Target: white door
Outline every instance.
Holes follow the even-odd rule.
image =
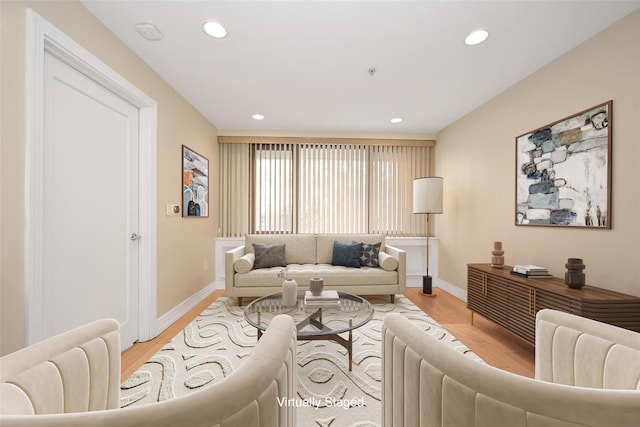
[[[122,348],[127,348],[138,339],[138,189],[138,161],[139,109],[53,56],[45,53],[43,178],[44,176],[43,239],[43,339],[99,318],[109,317],[120,321]]]

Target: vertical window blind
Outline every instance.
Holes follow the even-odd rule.
[[[242,237],[250,232],[250,213],[253,205],[250,196],[251,180],[253,175],[251,171],[252,159],[249,144],[219,144],[219,179],[220,187],[219,192],[220,196],[219,211],[219,232],[222,237]]]
[[[368,177],[366,165],[366,147],[354,145],[311,145],[303,144],[299,146],[299,193],[300,213],[298,217],[298,232],[307,233],[366,233],[368,228],[367,219],[367,209]]]
[[[368,232],[396,236],[409,236],[426,235],[426,220],[424,215],[416,215],[412,213],[413,205],[413,194],[412,187],[414,178],[429,176],[429,147],[373,146],[370,148],[371,168],[371,202],[369,208],[369,228]]]
[[[220,144],[220,206],[221,236],[226,237],[242,236],[249,233],[376,233],[397,236],[424,236],[426,231],[424,216],[412,214],[412,182],[415,177],[429,176],[430,146],[399,146],[317,143],[295,143],[245,143]]]
[[[294,232],[295,181],[294,176],[294,146],[290,144],[258,144],[253,146],[254,157],[254,178],[252,182],[254,206],[253,211],[253,231],[265,233],[289,233]]]

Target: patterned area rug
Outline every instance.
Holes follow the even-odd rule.
[[[353,332],[353,371],[348,372],[348,358],[346,349],[331,341],[298,341],[298,398],[307,402],[317,402],[317,407],[302,407],[297,409],[297,425],[303,427],[309,426],[352,427],[381,425],[381,367],[380,362],[382,321],[387,314],[393,312],[406,316],[425,331],[470,357],[481,359],[404,296],[396,296],[395,304],[389,303],[388,297],[368,297],[376,312],[371,321]],[[208,307],[180,333],[121,385],[121,406],[141,405],[180,396],[211,383],[220,381],[240,366],[256,344],[256,329],[244,321],[243,310],[230,298],[222,297]]]

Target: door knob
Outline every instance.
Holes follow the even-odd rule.
[[[143,237],[135,233],[132,233],[131,237],[130,238],[135,241],[136,240],[138,240],[142,238]]]

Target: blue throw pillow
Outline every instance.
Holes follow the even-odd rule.
[[[360,268],[360,257],[362,249],[362,244],[358,243],[347,244],[336,241],[334,241],[333,248],[332,265],[336,265],[349,267]]]

